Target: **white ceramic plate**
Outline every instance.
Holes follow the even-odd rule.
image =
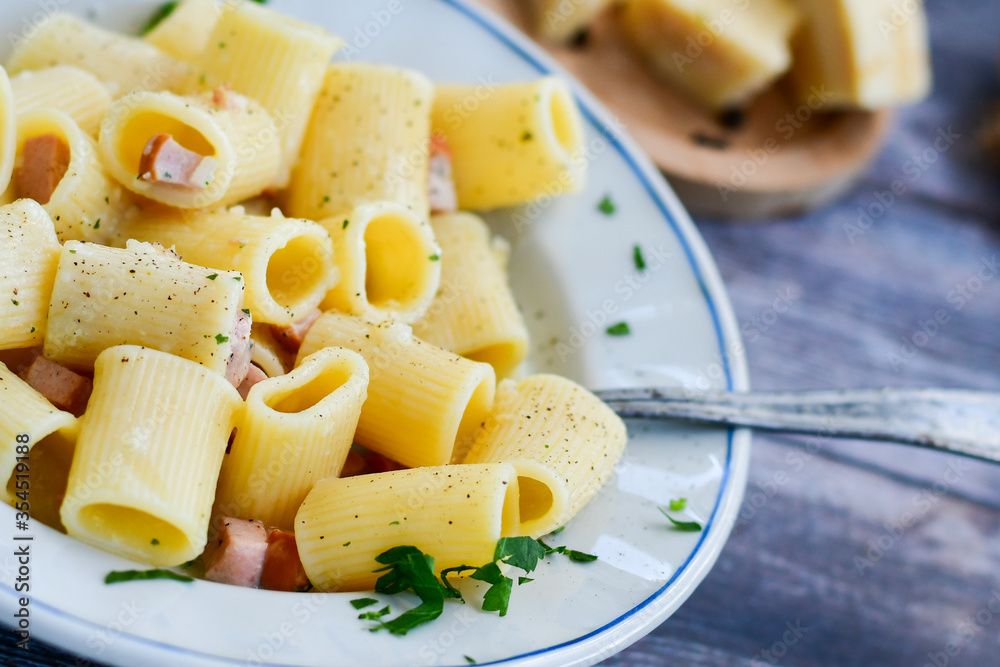
[[[31,629],[33,636],[102,662],[124,665],[181,665],[253,664],[402,666],[407,665],[465,665],[467,655],[481,664],[558,665],[593,664],[632,643],[675,611],[710,570],[730,533],[745,487],[750,452],[748,432],[632,422],[627,453],[608,486],[554,541],[599,555],[598,562],[577,565],[560,556],[539,565],[534,582],[515,588],[507,617],[477,611],[472,605],[449,604],[442,618],[403,637],[368,632],[348,602],[353,594],[293,594],[244,589],[200,581],[191,584],[157,581],[105,586],[106,572],[136,566],[38,525],[31,549]],[[593,388],[660,385],[747,389],[746,368],[735,322],[718,273],[699,235],[661,177],[594,98],[577,87],[586,120],[590,162],[588,185],[583,193],[489,216],[492,227],[512,242],[511,278],[533,336],[532,363],[536,369],[562,373]],[[271,0],[272,8],[324,25],[347,39],[350,59],[400,64],[420,69],[436,80],[479,82],[485,89],[500,82],[530,78],[560,69],[523,37],[476,8],[455,0],[316,2]],[[97,0],[24,1],[0,4],[0,24],[10,36],[20,34],[53,6],[80,13],[111,27],[136,31],[156,3]],[[16,602],[13,548],[0,548],[0,621],[9,624]],[[680,496],[690,499],[686,517],[706,524],[701,534],[671,530],[657,508]],[[0,511],[0,541],[13,546],[14,512],[5,505]],[[611,338],[603,330],[617,321],[628,321],[632,335]],[[649,268],[637,275],[632,254],[635,243],[642,247]],[[596,206],[608,194],[617,208],[613,215],[603,215]],[[392,600],[397,610],[408,601]]]

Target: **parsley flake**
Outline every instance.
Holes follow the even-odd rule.
[[[659,507],[660,512],[673,524],[674,529],[683,532],[700,532],[703,528],[701,524],[693,521],[689,522],[679,521],[670,516],[664,508]]]
[[[351,600],[350,603],[355,610],[359,610],[373,605],[378,603],[378,600],[371,598],[362,598]]]
[[[646,264],[642,252],[640,245],[633,245],[633,255],[634,263],[638,271],[644,271],[646,268]]]
[[[216,280],[219,274],[218,273],[214,273],[205,277],[208,279],[211,280]]]
[[[439,261],[440,259],[440,255],[438,254],[433,254],[429,256],[429,260],[432,261]]]
[[[346,229],[348,226],[350,221],[348,219],[343,220],[342,229]]]
[[[623,336],[630,335],[631,331],[629,325],[625,322],[619,322],[607,328],[606,333],[611,336]]]
[[[154,11],[150,18],[141,30],[141,34],[145,35],[150,32],[172,13],[179,3],[176,1],[171,1],[163,4]]]
[[[683,511],[687,506],[687,498],[680,498],[676,500],[670,500],[669,505],[669,509],[672,511]]]
[[[243,313],[247,315],[247,316],[251,316],[251,312],[249,309],[245,308],[244,308],[242,309],[241,309]]]
[[[600,212],[604,214],[609,216],[615,213],[616,208],[614,203],[612,201],[610,195],[605,195],[599,203],[597,207]]]
[[[221,334],[216,334],[215,338],[216,342],[220,345],[224,343],[229,341],[229,337],[225,336],[220,333]]]
[[[170,570],[156,568],[148,570],[136,570],[114,571],[108,573],[104,580],[106,584],[111,584],[131,581],[159,579],[165,579],[188,583],[194,581],[194,578],[176,573]]]

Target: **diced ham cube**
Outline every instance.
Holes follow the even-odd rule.
[[[205,569],[205,577],[211,581],[247,587],[257,587],[260,581],[268,545],[268,532],[262,522],[233,518],[225,518],[214,540],[210,542],[204,553]]]
[[[148,182],[161,182],[196,189],[207,188],[219,163],[213,157],[200,155],[183,147],[168,134],[157,134],[150,138],[143,150],[139,166],[139,178]]]
[[[54,134],[46,134],[29,138],[24,143],[22,151],[22,162],[16,174],[16,184],[19,197],[33,199],[43,205],[49,203],[52,195],[64,176],[69,166],[71,155],[69,146],[63,139]]]
[[[88,378],[78,374],[42,356],[37,356],[23,373],[21,378],[58,408],[74,414],[78,416],[83,413],[92,390],[92,381]]]
[[[238,314],[232,331],[229,336],[231,344],[231,353],[227,364],[226,379],[232,383],[234,387],[239,388],[246,378],[250,370],[253,347],[253,343],[250,337],[252,325],[251,317],[245,312],[241,310]]]
[[[268,534],[268,544],[264,561],[263,569],[260,579],[260,588],[279,591],[301,591],[307,589],[310,584],[299,557],[294,534],[275,529]]]
[[[292,352],[298,351],[308,331],[318,318],[323,314],[319,309],[314,309],[302,318],[290,325],[282,327],[271,325],[272,334],[279,343],[288,350]]]
[[[438,213],[455,212],[458,207],[455,187],[452,170],[452,155],[444,137],[437,133],[431,135],[430,146],[428,180],[428,197],[431,211]]]
[[[243,382],[239,385],[238,390],[244,401],[246,400],[251,388],[262,381],[268,379],[267,375],[257,366],[252,364]]]

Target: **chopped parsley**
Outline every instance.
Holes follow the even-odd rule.
[[[432,261],[439,261],[440,259],[440,255],[438,254],[433,254],[429,256],[429,260]]]
[[[153,546],[157,546],[161,543],[160,542],[157,538],[152,538],[151,541],[151,545]]]
[[[149,33],[173,12],[179,3],[176,1],[170,1],[161,5],[156,9],[142,29],[140,34],[145,35]]]
[[[387,550],[374,560],[387,566],[374,571],[385,572],[376,582],[375,593],[392,594],[411,591],[422,601],[419,606],[385,622],[380,618],[388,613],[388,607],[375,613],[363,614],[358,618],[376,621],[376,625],[369,629],[373,632],[384,629],[393,634],[405,635],[411,629],[438,618],[442,613],[445,600],[450,599],[465,601],[460,591],[448,580],[448,576],[471,571],[470,578],[490,584],[483,598],[482,611],[497,611],[501,617],[507,614],[514,580],[504,575],[500,568],[501,563],[521,569],[527,574],[533,571],[541,559],[552,553],[560,553],[579,563],[597,560],[596,556],[569,549],[563,546],[553,548],[538,540],[527,537],[500,538],[497,543],[492,561],[480,567],[462,565],[441,570],[440,582],[434,573],[434,559],[413,546],[400,546]],[[365,598],[351,602],[357,610],[376,602]],[[534,579],[524,576],[518,576],[518,585],[530,583]]]
[[[599,203],[597,207],[600,212],[604,214],[609,216],[615,213],[616,208],[614,204],[611,199],[610,195],[605,195]]]
[[[130,581],[160,579],[165,579],[188,583],[195,580],[191,577],[179,574],[170,570],[156,568],[148,570],[136,570],[114,571],[108,573],[104,580],[106,584],[111,584]]]
[[[224,343],[229,341],[229,337],[225,336],[220,333],[221,334],[216,334],[215,338],[216,342],[220,345]]]
[[[623,336],[630,335],[631,331],[629,325],[625,322],[619,322],[607,328],[606,333],[611,336]]]
[[[634,263],[638,271],[644,271],[646,268],[646,264],[640,245],[633,245],[633,255]]]
[[[342,229],[346,229],[348,226],[350,221],[348,219],[343,220]]]
[[[676,500],[670,500],[669,505],[669,509],[672,511],[683,511],[687,506],[687,498],[681,498]]]
[[[527,142],[532,140],[533,136],[531,132],[529,131],[525,131],[521,136],[520,140],[522,141],[520,142]]]
[[[19,304],[18,300],[12,299],[11,300],[14,306],[18,306]]]
[[[218,273],[214,273],[205,277],[208,279],[211,280],[216,280],[219,274]]]
[[[350,603],[355,610],[359,610],[373,605],[378,603],[378,600],[371,598],[358,598],[360,599],[351,600]]]
[[[473,665],[478,664],[476,660],[467,655],[463,655],[464,659],[466,660],[468,664]]]
[[[664,508],[660,507],[659,509],[673,525],[674,529],[683,532],[700,532],[703,528],[700,523],[692,521],[689,522],[679,521],[670,516]]]
[[[377,621],[386,615],[390,614],[390,608],[388,605],[377,611],[371,612],[366,612],[359,614],[358,618],[362,620],[373,620]]]
[[[95,229],[95,230],[100,228],[100,223],[101,219],[99,218],[98,217],[93,225],[93,229]]]
[[[251,316],[251,312],[248,308],[245,308],[241,309],[243,313],[247,315],[247,316]]]

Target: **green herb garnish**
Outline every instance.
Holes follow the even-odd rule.
[[[176,573],[170,570],[162,569],[152,569],[148,570],[136,570],[114,571],[110,572],[105,578],[105,584],[111,584],[130,581],[160,579],[165,579],[188,583],[194,581],[194,578]]]
[[[642,251],[639,245],[633,245],[633,255],[634,263],[638,271],[642,271],[646,269],[646,264],[643,256]]]
[[[700,532],[703,528],[700,523],[692,521],[690,522],[678,521],[671,517],[664,508],[660,507],[659,509],[668,519],[676,530],[683,532]]]
[[[215,336],[215,341],[216,339],[217,344],[221,345],[222,344],[229,341],[229,337],[225,336],[220,333]]]
[[[610,195],[605,195],[599,203],[597,207],[599,211],[606,215],[610,216],[615,213],[616,208],[614,204],[611,199]]]
[[[150,32],[173,12],[179,3],[176,1],[171,1],[163,4],[156,9],[142,29],[140,34],[145,35]]]
[[[211,280],[216,280],[219,274],[218,273],[214,273],[205,277],[208,279]]]
[[[683,511],[687,506],[687,498],[681,498],[676,500],[671,500],[669,503],[669,507],[671,511]]]
[[[351,600],[350,603],[355,610],[359,610],[370,606],[378,603],[378,600],[371,598],[358,598],[360,599]]]
[[[619,322],[607,328],[606,333],[612,336],[623,336],[630,335],[631,331],[629,325],[625,322]]]

